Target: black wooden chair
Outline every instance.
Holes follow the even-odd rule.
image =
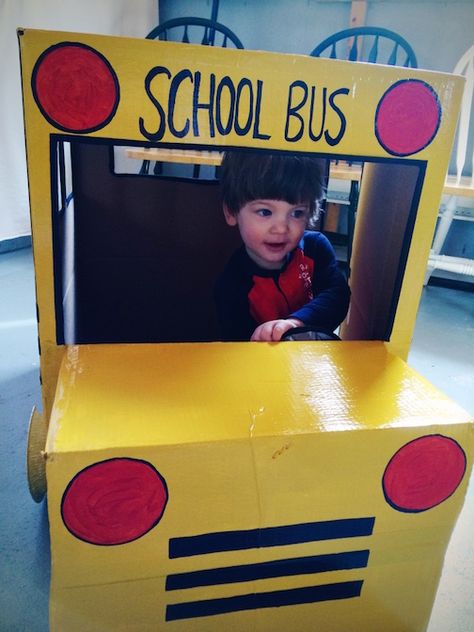
[[[369,63],[374,63],[417,68],[416,56],[411,46],[405,39],[395,32],[385,28],[369,26],[361,26],[343,30],[333,34],[320,43],[309,55],[315,57],[328,57],[332,59],[343,59],[351,61],[365,61]]]
[[[148,39],[158,39],[164,41],[179,41],[183,43],[193,43],[211,46],[228,47],[229,43],[239,50],[245,48],[236,34],[223,24],[210,19],[195,17],[182,17],[167,21],[155,27],[146,37]],[[180,37],[177,36],[183,31]]]
[[[166,21],[160,24],[150,31],[145,39],[158,39],[161,41],[172,41],[184,43],[192,43],[207,46],[214,46],[226,48],[231,47],[238,49],[244,49],[243,44],[234,32],[224,25],[211,19],[196,17],[183,17]],[[150,169],[150,160],[144,160],[139,173],[141,175],[149,175]],[[153,168],[153,175],[161,175],[163,171],[163,166],[161,162],[156,161]],[[195,164],[193,172],[193,178],[199,178],[200,172],[200,164]]]
[[[347,29],[334,33],[314,48],[310,55],[314,57],[325,57],[331,59],[341,59],[356,62],[364,62],[416,68],[417,64],[416,56],[411,46],[405,39],[395,32],[385,28],[369,26],[361,26]],[[344,203],[347,207],[347,263],[350,274],[350,262],[357,206],[359,194],[359,181],[352,181],[349,195]],[[324,230],[324,213],[321,218],[321,230]]]

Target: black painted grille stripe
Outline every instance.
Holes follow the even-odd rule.
[[[175,590],[229,583],[233,583],[278,577],[317,573],[340,570],[363,568],[367,566],[369,555],[369,550],[347,552],[285,559],[253,564],[240,565],[173,574],[168,576],[166,580],[166,590]]]
[[[166,609],[166,620],[169,621],[208,616],[253,609],[276,607],[350,598],[360,596],[363,581],[351,581],[294,589],[260,593],[256,593],[223,598],[195,601],[168,605]]]
[[[169,539],[169,555],[170,559],[219,552],[265,547],[280,546],[314,541],[364,536],[372,535],[375,517],[366,517],[306,523],[293,525],[246,530],[220,532]]]

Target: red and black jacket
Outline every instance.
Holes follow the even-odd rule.
[[[344,318],[348,309],[350,293],[346,280],[338,266],[333,248],[325,236],[318,232],[307,231],[296,249],[290,253],[284,266],[279,270],[268,270],[260,267],[247,255],[244,245],[232,256],[216,285],[215,292],[216,307],[223,340],[249,340],[256,327],[261,323],[276,319],[292,317],[299,319],[306,325],[322,332],[330,333],[334,331]]]

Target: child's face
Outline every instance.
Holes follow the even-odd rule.
[[[279,269],[283,264],[287,254],[297,246],[304,233],[310,213],[309,204],[291,204],[283,200],[270,200],[253,200],[245,204],[236,216],[230,214],[228,210],[224,207],[224,213],[228,224],[232,226],[237,225],[249,256],[260,266],[267,269]]]

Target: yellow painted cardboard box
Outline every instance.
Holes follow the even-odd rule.
[[[377,342],[254,344],[95,345],[68,348],[61,368],[47,447],[48,502],[51,528],[52,564],[51,629],[78,631],[135,630],[321,630],[400,631],[425,630],[454,520],[462,504],[472,460],[472,430],[468,415]]]
[[[41,355],[43,415],[33,417],[48,426],[45,454],[52,551],[51,628],[57,632],[179,630],[301,630],[420,631],[426,627],[449,536],[463,500],[472,461],[472,423],[469,416],[407,367],[403,360],[408,351],[462,91],[462,79],[448,74],[292,56],[68,33],[19,31]],[[166,150],[168,159],[188,163],[197,151],[243,149],[301,152],[364,163],[351,264],[351,305],[340,342],[262,344],[213,342],[212,307],[197,305],[191,321],[176,322],[174,285],[211,299],[212,278],[232,249],[224,230],[216,184],[119,171],[119,156],[124,147],[136,151]],[[195,321],[207,331],[201,336],[190,330]]]

